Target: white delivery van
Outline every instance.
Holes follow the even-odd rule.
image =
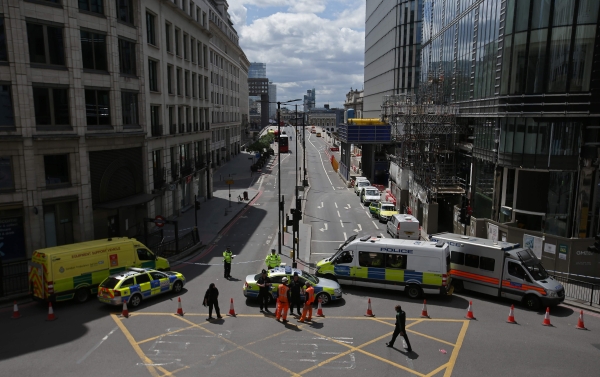
[[[376,187],[372,186],[366,186],[361,189],[360,200],[362,204],[367,205],[371,203],[372,202],[379,202],[381,198],[381,193]]]
[[[370,186],[370,182],[364,177],[356,177],[355,180],[354,190],[356,195],[358,196],[359,195],[362,188],[365,187]]]
[[[430,241],[447,243],[451,251],[451,274],[455,292],[465,289],[520,301],[527,307],[537,311],[540,307],[555,306],[564,301],[564,287],[557,281],[548,275],[541,262],[530,249],[523,248],[517,243],[498,242],[491,240],[450,233],[442,233],[430,236]]]
[[[423,293],[432,294],[447,294],[450,283],[449,277],[450,265],[450,253],[448,244],[442,243],[408,240],[399,240],[377,237],[365,236],[358,239],[354,234],[344,243],[332,257],[322,260],[317,263],[316,275],[335,280],[342,284],[406,291],[410,298],[419,298]]]
[[[416,217],[406,214],[397,214],[392,216],[390,220],[387,223],[387,231],[393,238],[408,239],[413,239],[417,240],[420,239],[420,227],[419,222]]]

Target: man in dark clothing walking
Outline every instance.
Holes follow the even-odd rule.
[[[395,329],[392,338],[390,342],[385,344],[388,347],[393,347],[396,339],[398,335],[402,335],[406,343],[407,347],[406,346],[407,352],[412,352],[412,349],[409,340],[407,336],[405,325],[406,325],[406,313],[401,310],[401,306],[397,305],[395,308],[396,312],[396,316]]]
[[[293,314],[294,307],[296,307],[298,316],[302,315],[301,314],[302,303],[301,300],[301,293],[303,293],[303,284],[299,277],[297,272],[294,272],[292,282],[290,283],[291,299],[290,314]]]
[[[267,275],[267,271],[263,269],[261,275],[257,281],[257,285],[259,286],[259,292],[258,297],[260,308],[260,312],[263,312],[263,307],[265,312],[269,313],[268,304],[270,300],[271,296],[270,292],[271,286],[271,280]]]
[[[214,283],[211,283],[205,294],[204,299],[203,305],[208,306],[209,310],[209,317],[205,320],[213,320],[212,313],[213,305],[218,319],[221,319],[220,310],[218,303],[218,298],[219,292]]]

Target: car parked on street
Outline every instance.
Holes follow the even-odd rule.
[[[390,220],[393,215],[398,214],[398,210],[395,207],[393,203],[389,202],[371,202],[369,208],[371,215],[375,218],[379,219],[379,222],[386,223]]]
[[[366,186],[361,188],[360,200],[362,204],[367,205],[374,202],[379,202],[381,197],[381,193],[380,193],[379,189],[373,186]]]

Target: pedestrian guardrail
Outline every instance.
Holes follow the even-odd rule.
[[[553,278],[560,282],[563,286],[565,290],[565,297],[587,303],[591,306],[594,304],[600,305],[600,285],[579,280],[573,279],[568,276],[553,275]]]
[[[4,262],[0,259],[0,297],[10,296],[11,295],[29,292],[28,275],[28,265],[29,259],[14,261]]]

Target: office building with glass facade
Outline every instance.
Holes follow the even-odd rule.
[[[462,163],[470,164],[470,196],[474,217],[514,223],[521,228],[564,237],[590,237],[598,232],[600,206],[598,136],[600,125],[599,88],[600,71],[591,69],[600,65],[600,35],[598,25],[600,0],[423,0],[423,35],[421,49],[421,82],[437,82],[445,100],[459,106],[458,122],[468,130],[462,142],[472,142],[472,157],[463,157]]]

